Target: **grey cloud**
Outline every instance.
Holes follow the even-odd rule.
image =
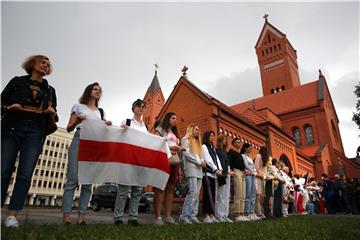
[[[207,90],[208,93],[219,100],[228,105],[232,105],[246,101],[255,98],[262,96],[262,89],[261,85],[260,74],[258,68],[251,68],[241,72],[232,73],[230,77],[224,77],[219,79],[210,87]]]
[[[350,109],[355,108],[356,102],[356,97],[354,93],[355,87],[355,85],[359,83],[360,79],[359,76],[359,72],[353,72],[345,75],[338,80],[336,81],[336,85],[332,87],[330,87],[330,91],[332,96],[332,98],[336,107]]]

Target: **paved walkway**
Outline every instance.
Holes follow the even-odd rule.
[[[39,224],[60,224],[62,219],[62,214],[59,208],[25,208],[19,212],[18,217],[20,224],[22,224],[27,221],[27,222]],[[86,222],[89,224],[113,224],[113,212],[110,210],[103,210],[96,212],[89,210],[86,216]],[[139,213],[139,223],[144,224],[152,224],[154,220],[153,213]],[[360,220],[360,215],[329,215],[326,214],[322,215],[314,215],[320,217],[327,217],[342,216],[355,219]],[[2,208],[1,213],[1,219],[2,223],[5,219],[7,210]],[[76,210],[74,210],[72,216],[73,223],[75,223],[77,216]],[[127,213],[124,219],[126,224],[127,218]],[[176,214],[178,218],[179,214]],[[202,217],[198,218],[202,220]]]
[[[57,224],[61,223],[62,218],[62,214],[59,209],[55,208],[25,208],[19,212],[18,217],[17,217],[21,224],[27,221],[31,223],[42,224]],[[113,212],[109,210],[105,211],[103,210],[96,212],[89,210],[86,216],[86,222],[89,224],[113,224]],[[149,213],[139,213],[139,223],[144,224],[151,224],[154,220],[153,214]],[[2,208],[1,213],[1,219],[2,223],[5,219],[7,210]],[[76,210],[73,210],[72,217],[72,222],[76,224],[77,215]],[[127,213],[124,219],[126,223],[127,217]]]

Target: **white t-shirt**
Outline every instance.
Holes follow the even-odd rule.
[[[98,109],[94,110],[90,109],[87,105],[78,103],[74,105],[71,110],[71,114],[75,113],[78,116],[84,115],[88,119],[102,120],[101,119],[101,114],[99,110]],[[82,124],[83,123],[79,123],[76,127],[77,128],[81,128]]]
[[[148,131],[144,122],[143,121],[139,122],[133,118],[131,120],[130,127],[136,129],[140,131],[147,132],[148,132]],[[121,125],[125,125],[126,124],[126,120],[123,120],[121,124]]]

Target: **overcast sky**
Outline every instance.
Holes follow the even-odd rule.
[[[327,80],[340,122],[340,130],[346,155],[353,158],[357,148],[360,144],[359,131],[351,119],[355,106],[354,86],[359,82],[359,2],[339,3],[312,2],[302,3],[247,3],[243,2],[225,3],[176,3],[72,2],[1,2],[2,50],[2,90],[12,77],[26,74],[19,66],[27,56],[34,54],[44,54],[49,56],[54,66],[54,73],[46,77],[57,91],[60,126],[65,127],[69,117],[71,106],[77,102],[86,85],[98,81],[103,88],[103,97],[100,104],[105,110],[108,119],[118,125],[122,119],[131,117],[131,104],[135,99],[143,97],[154,75],[154,62],[159,64],[158,76],[165,98],[169,96],[180,76],[182,65],[188,65],[188,78],[199,87],[226,104],[231,105],[262,96],[260,74],[254,47],[264,23],[263,14],[269,14],[269,22],[286,34],[293,47],[297,50],[301,83],[307,83],[318,79],[318,69],[321,69]]]

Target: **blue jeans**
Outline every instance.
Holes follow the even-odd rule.
[[[182,212],[180,216],[180,220],[191,220],[197,217],[198,212],[199,198],[199,193],[201,189],[202,183],[202,179],[200,178],[192,177],[188,177],[187,179],[188,191],[183,205]]]
[[[115,221],[120,220],[123,218],[126,201],[129,193],[129,189],[131,188],[131,191],[129,205],[129,220],[137,220],[138,215],[139,201],[140,203],[141,193],[143,188],[142,187],[134,186],[130,186],[118,184],[117,196],[116,197],[114,213],[114,219]]]
[[[255,178],[254,176],[249,175],[247,176],[246,177],[246,191],[245,208],[245,212],[248,213],[254,213],[254,209],[256,197]]]
[[[19,161],[15,184],[9,206],[9,210],[17,211],[22,209],[31,184],[32,175],[42,148],[44,136],[42,127],[37,121],[27,120],[23,120],[7,135],[2,135],[1,144],[1,207],[3,207],[7,194],[8,187],[10,182],[11,176],[15,169],[15,163],[19,152],[20,152]]]
[[[78,153],[80,137],[80,130],[78,129],[75,133],[68,151],[67,179],[67,180],[64,186],[64,190],[62,208],[62,213],[70,213],[72,210],[73,199],[75,190],[78,185]],[[85,213],[91,196],[91,192],[92,184],[82,184],[81,189],[78,210],[79,213]]]

